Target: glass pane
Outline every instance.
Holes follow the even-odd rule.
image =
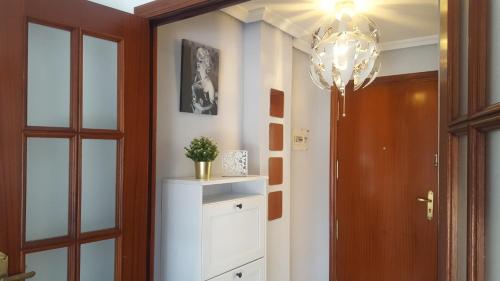
[[[457,253],[458,259],[457,266],[458,272],[457,271],[458,281],[467,281],[467,223],[468,205],[467,200],[468,196],[467,187],[467,161],[468,143],[467,136],[461,136],[459,139],[458,168],[458,188],[457,192],[458,198],[457,231]]]
[[[82,142],[82,207],[81,211],[82,219],[81,231],[85,232],[113,228],[115,225],[116,194],[117,160],[117,140],[106,140],[84,139]]]
[[[497,78],[500,77],[500,53],[497,51],[500,50],[500,33],[497,31],[500,30],[500,1],[496,0],[488,2],[490,6],[490,25],[488,28],[490,31],[489,37],[490,39],[489,54],[490,58],[488,62],[489,68],[488,74],[489,74],[490,91],[489,98],[489,103],[492,104],[500,102],[500,79]]]
[[[110,281],[114,280],[115,272],[115,239],[111,240],[106,240],[82,245],[81,248],[80,281],[94,281],[99,280],[106,281]]]
[[[27,125],[32,126],[69,127],[70,113],[70,86],[71,52],[71,35],[69,31],[53,28],[32,23],[28,24],[28,76],[27,91],[28,95],[27,106]]]
[[[485,199],[486,203],[485,218],[485,242],[486,260],[485,264],[486,270],[486,281],[496,281],[500,280],[500,212],[500,131],[494,131],[488,135],[487,140],[487,189]]]
[[[83,36],[83,128],[106,129],[117,129],[117,113],[118,101],[117,96],[118,74],[118,43],[111,41],[88,36]]]
[[[467,114],[468,110],[468,65],[469,37],[469,0],[461,0],[461,17],[460,24],[461,22],[460,43],[460,83],[459,112],[461,116]]]
[[[68,280],[68,248],[62,248],[41,252],[26,254],[26,271],[35,271],[36,275],[29,281],[63,281]]]
[[[49,138],[27,138],[26,188],[26,240],[29,241],[68,235],[69,189],[69,139]]]

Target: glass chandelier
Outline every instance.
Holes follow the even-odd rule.
[[[353,0],[337,0],[335,17],[329,24],[321,26],[313,33],[311,62],[310,69],[310,74],[313,81],[317,86],[324,90],[330,90],[334,85],[338,88],[343,99],[343,116],[346,116],[345,103],[346,88],[348,83],[353,80],[355,91],[371,84],[378,75],[380,68],[379,53],[380,55],[379,38],[379,31],[375,23],[367,17],[361,14],[355,12],[355,6]]]

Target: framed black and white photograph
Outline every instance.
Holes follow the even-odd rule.
[[[180,111],[184,112],[207,115],[218,115],[218,95],[219,61],[219,50],[211,47],[187,40],[183,38],[182,43],[181,83]]]

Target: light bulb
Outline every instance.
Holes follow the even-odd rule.
[[[319,0],[318,4],[318,8],[322,11],[328,14],[330,14],[334,12],[335,4],[335,0]]]

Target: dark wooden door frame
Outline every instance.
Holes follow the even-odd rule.
[[[336,217],[337,217],[336,205],[337,191],[337,168],[336,160],[338,157],[337,147],[338,127],[337,121],[341,118],[341,104],[342,100],[339,96],[339,92],[334,88],[332,88],[331,95],[331,111],[330,142],[330,221],[330,251],[329,255],[330,259],[329,278],[330,281],[336,281],[337,272],[335,259],[336,255],[337,241],[336,237],[337,233]],[[380,77],[373,83],[385,83],[393,81],[432,78],[438,77],[438,71],[431,71],[428,72],[405,74]],[[437,217],[439,220],[439,213],[437,213]],[[438,240],[438,246],[439,244],[439,238]],[[438,272],[440,269],[438,266]]]

